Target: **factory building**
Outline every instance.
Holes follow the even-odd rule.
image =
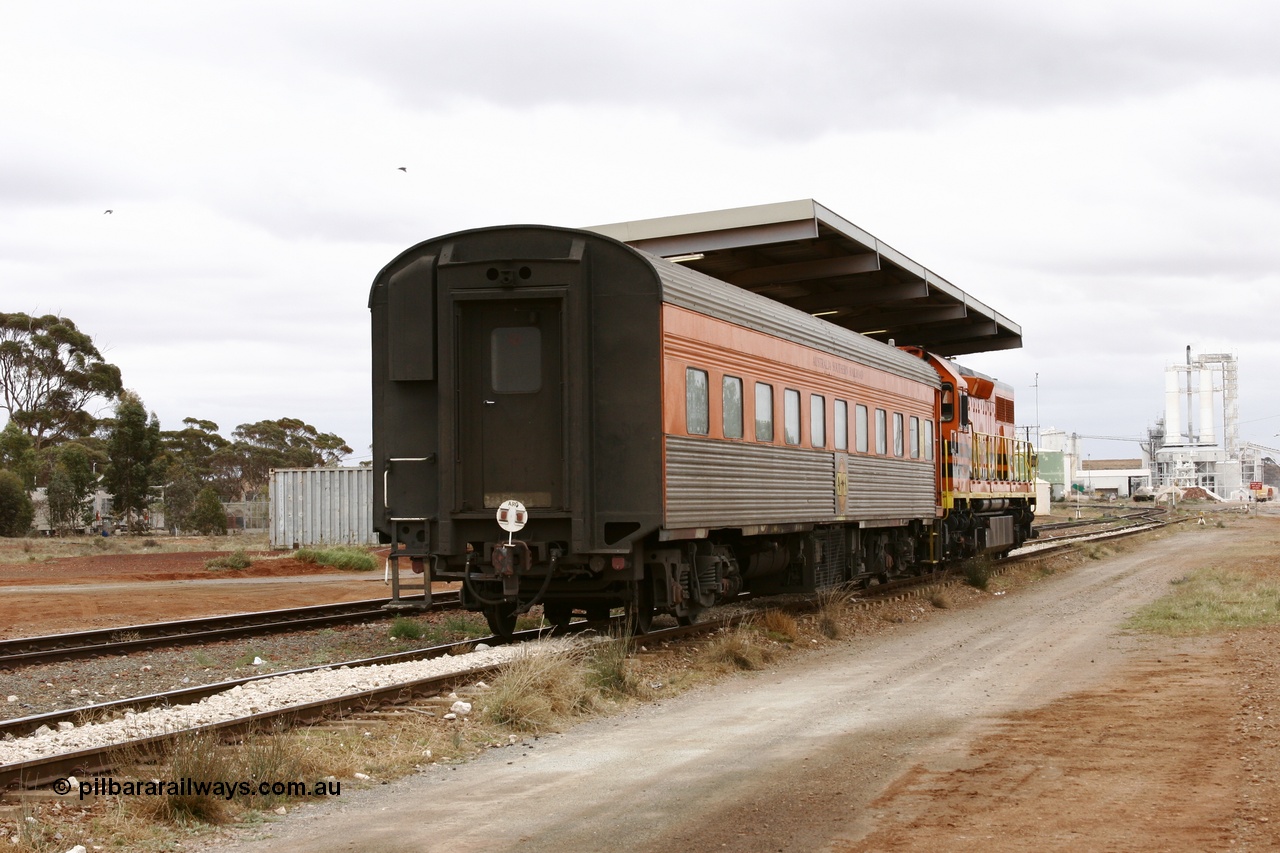
[[[1274,498],[1280,491],[1279,449],[1239,440],[1238,361],[1234,354],[1210,353],[1196,355],[1187,347],[1184,361],[1166,367],[1164,377],[1164,413],[1147,432],[1146,441],[1140,442],[1142,457],[1137,459],[1091,459],[1081,453],[1080,438],[1101,438],[1070,433],[1050,427],[1042,431],[1039,450],[1040,476],[1049,482],[1053,500],[1069,497],[1072,492],[1103,498],[1182,496],[1187,489],[1203,490],[1201,497],[1233,501]]]

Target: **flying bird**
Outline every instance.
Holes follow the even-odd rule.
[[[108,210],[104,210],[104,214],[112,214],[114,210],[110,209],[106,209]]]
[[[407,173],[407,167],[398,167],[398,170]]]

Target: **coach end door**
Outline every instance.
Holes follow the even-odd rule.
[[[517,499],[530,508],[561,509],[567,505],[564,478],[564,406],[561,298],[471,299],[457,303],[458,443],[459,454],[456,483],[459,511],[495,509],[505,500]]]

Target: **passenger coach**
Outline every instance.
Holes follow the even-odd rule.
[[[1012,436],[1012,410],[968,401],[992,399],[995,384],[924,352],[899,350],[592,232],[537,226],[511,226],[462,232],[423,242],[400,255],[376,277],[370,297],[373,353],[375,528],[392,549],[394,596],[402,604],[401,561],[423,574],[427,599],[431,580],[462,581],[464,605],[484,612],[495,633],[510,635],[517,615],[540,603],[551,622],[564,625],[576,613],[600,619],[613,607],[627,606],[643,631],[656,611],[689,621],[703,608],[748,589],[758,592],[805,591],[911,571],[969,553],[1003,553],[1029,535],[1034,459]],[[494,515],[504,501],[524,503],[529,520],[516,539],[499,528]],[[976,436],[970,419],[989,408],[985,437]],[[985,453],[981,470],[970,464],[977,446]]]

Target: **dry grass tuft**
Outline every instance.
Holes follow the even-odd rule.
[[[945,590],[940,590],[933,593],[929,600],[932,606],[938,609],[949,609],[954,606],[952,600]]]
[[[593,709],[597,697],[588,684],[586,667],[579,655],[557,654],[534,646],[508,663],[496,679],[485,699],[484,715],[491,721],[518,731],[535,733],[552,730],[564,719]]]
[[[226,750],[220,749],[218,739],[208,732],[196,732],[180,736],[170,746],[166,761],[168,770],[158,777],[173,780],[187,779],[212,782],[238,779],[237,768]],[[229,802],[226,798],[209,793],[189,792],[129,798],[130,810],[142,816],[168,823],[187,824],[194,822],[222,823],[230,814]],[[138,773],[135,778],[146,779],[149,775]]]
[[[816,627],[823,636],[829,639],[838,639],[843,633],[842,625],[848,615],[849,605],[848,594],[844,588],[832,589],[821,594],[818,600],[818,608],[816,618]]]
[[[315,750],[295,731],[287,731],[279,725],[273,732],[249,737],[235,755],[239,778],[252,783],[286,781],[313,781],[333,774],[331,761],[327,755]],[[253,797],[253,805],[258,808],[271,807],[287,800],[286,796],[270,793]]]
[[[799,635],[799,627],[795,618],[784,611],[775,609],[768,609],[761,614],[755,623],[760,628],[772,639],[787,642],[795,642]]]
[[[1083,551],[1088,558],[1092,560],[1100,560],[1115,554],[1115,551],[1105,545],[1090,543],[1083,546]]]
[[[756,670],[773,660],[773,651],[756,643],[757,636],[746,625],[738,628],[721,632],[714,638],[698,653],[698,661],[713,669],[722,671],[741,670]]]
[[[634,650],[634,639],[630,636],[621,632],[611,636],[608,640],[595,644],[590,650],[585,661],[587,682],[591,688],[606,696],[621,696],[634,697],[642,694],[641,681],[636,675],[631,664],[631,656]]]

